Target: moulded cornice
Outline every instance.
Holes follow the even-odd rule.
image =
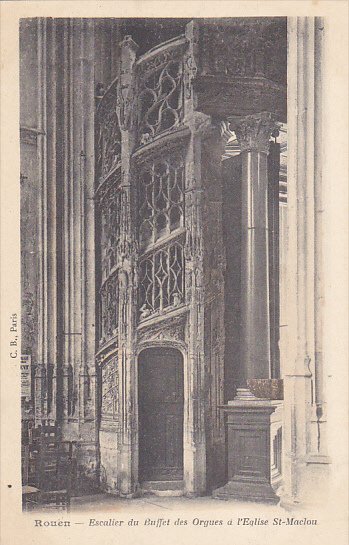
[[[102,364],[107,360],[116,355],[117,355],[118,345],[118,334],[116,331],[116,335],[111,339],[104,343],[98,351],[97,350],[96,357],[96,361],[98,365]]]
[[[161,153],[164,147],[172,147],[178,144],[180,140],[184,140],[190,136],[190,129],[187,125],[182,125],[169,130],[168,132],[161,133],[150,142],[138,148],[133,154],[132,158],[138,163],[148,160],[150,157]]]
[[[160,44],[151,49],[141,56],[137,61],[137,66],[141,68],[142,71],[147,70],[148,66],[147,67],[148,62],[152,62],[158,55],[161,59],[161,55],[166,52],[170,52],[174,49],[183,48],[189,43],[187,38],[183,35],[181,35]]]
[[[244,77],[201,75],[197,75],[193,85],[198,97],[198,109],[206,114],[218,117],[223,119],[234,115],[251,115],[263,111],[269,111],[274,113],[281,122],[286,122],[287,110],[287,90],[285,85],[276,83],[263,77]]]

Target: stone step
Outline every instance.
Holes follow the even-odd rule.
[[[178,496],[183,494],[184,486],[184,480],[176,481],[146,481],[141,484],[141,488],[144,493],[151,493],[157,495],[174,495]]]

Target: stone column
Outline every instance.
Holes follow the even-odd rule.
[[[38,364],[35,371],[35,383],[34,381],[35,387],[35,410],[34,414],[36,427],[42,423],[43,415],[45,415],[45,410],[43,400],[44,400],[45,382],[45,376],[46,370],[44,364]]]
[[[264,112],[233,121],[233,128],[240,143],[242,159],[241,206],[241,356],[236,399],[224,407],[227,417],[228,484],[214,491],[214,496],[221,499],[235,498],[244,500],[276,503],[280,500],[271,486],[271,434],[272,414],[280,407],[281,402],[257,398],[247,388],[251,379],[267,379],[271,378],[269,287],[268,195],[267,157],[269,149],[269,140],[276,125],[274,118],[270,113]],[[259,397],[271,394],[266,390]]]
[[[57,124],[56,102],[57,92],[57,73],[56,69],[57,55],[56,24],[53,20],[37,19],[38,75],[38,111],[37,115],[38,135],[38,203],[39,207],[37,216],[38,240],[38,366],[36,374],[37,379],[45,377],[41,382],[41,386],[35,395],[36,413],[36,424],[41,419],[47,419],[56,420],[57,345],[58,328],[57,319],[58,310],[57,297],[57,184],[56,176]]]
[[[46,370],[47,360],[47,288],[47,272],[46,261],[47,257],[46,228],[47,216],[46,211],[47,201],[46,197],[47,179],[46,169],[47,147],[47,138],[46,93],[47,79],[46,68],[47,60],[46,56],[47,46],[47,34],[46,21],[38,18],[37,23],[38,49],[38,126],[41,134],[38,140],[38,217],[37,221],[38,237],[38,365],[36,370],[35,385],[35,423],[39,424],[41,420],[47,417],[47,414],[44,402],[45,390],[44,383],[42,378]]]
[[[80,224],[81,236],[81,245],[80,249],[81,261],[81,336],[77,336],[81,346],[80,350],[81,356],[79,367],[79,429],[80,448],[79,461],[81,478],[87,489],[94,489],[96,485],[96,468],[98,456],[98,440],[96,394],[95,331],[95,231],[94,186],[95,182],[94,131],[95,100],[94,95],[94,42],[93,21],[82,18],[79,29],[79,44],[80,54],[78,60],[79,73],[81,78],[81,107],[83,112],[81,116],[80,135],[80,200],[81,220]]]
[[[80,288],[81,284],[80,227],[81,214],[80,205],[81,192],[80,165],[81,142],[79,132],[82,114],[81,99],[81,77],[78,58],[80,53],[79,40],[79,26],[77,20],[64,20],[61,39],[61,53],[64,70],[62,74],[62,143],[62,168],[61,177],[62,191],[61,195],[62,205],[62,280],[62,363],[62,437],[66,440],[77,440],[79,436],[78,427],[78,405],[77,401],[78,385],[78,370],[81,360],[81,295]]]
[[[276,127],[275,120],[270,113],[264,112],[259,114],[244,117],[240,120],[233,120],[233,127],[241,147],[242,161],[242,183],[241,188],[242,204],[241,227],[241,326],[242,342],[241,372],[238,386],[245,387],[247,379],[270,379],[270,328],[269,295],[268,236],[268,204],[267,199],[268,191],[267,158],[269,147],[269,140],[273,131]]]
[[[132,497],[137,490],[138,484],[137,418],[137,391],[136,356],[135,352],[136,342],[137,277],[136,259],[136,243],[134,230],[133,189],[131,166],[131,157],[134,147],[135,136],[134,115],[134,95],[135,75],[134,66],[138,46],[129,36],[125,36],[121,44],[121,57],[120,76],[118,84],[118,103],[117,110],[122,138],[121,171],[120,240],[118,246],[119,276],[119,300],[118,353],[120,425],[118,437],[118,487],[120,495],[126,497]]]
[[[202,113],[196,117],[194,113],[188,121],[191,131],[191,136],[187,151],[186,176],[186,226],[187,230],[185,250],[186,268],[186,294],[189,310],[189,316],[187,333],[188,343],[188,355],[186,383],[187,387],[184,426],[184,472],[185,488],[187,496],[194,496],[202,494],[206,487],[206,462],[205,427],[204,418],[205,410],[204,387],[204,324],[203,317],[204,305],[202,293],[203,289],[203,252],[202,229],[201,149],[202,145],[201,136],[197,130],[197,123],[199,117],[206,118]]]
[[[56,156],[57,184],[57,232],[59,253],[58,272],[57,304],[59,311],[59,333],[58,341],[59,369],[57,419],[61,426],[63,440],[77,441],[78,486],[80,490],[92,490],[96,487],[97,465],[97,431],[95,383],[95,324],[94,224],[94,95],[93,72],[94,68],[93,49],[93,26],[91,22],[81,19],[65,19],[57,27],[58,83],[57,88],[59,108],[57,116],[57,142],[58,148]]]

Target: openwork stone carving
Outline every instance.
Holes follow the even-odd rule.
[[[193,55],[188,54],[190,55],[186,55],[185,60],[185,69],[186,73],[185,84],[185,95],[186,99],[190,99],[192,96],[192,91],[193,81],[194,81],[197,74],[197,66]]]
[[[100,290],[100,342],[103,342],[115,336],[118,324],[118,276],[116,272],[105,281]]]
[[[163,310],[171,307],[175,308],[181,305],[184,301],[184,266],[183,245],[182,241],[177,241],[166,246],[166,247],[152,253],[140,261],[140,283],[139,296],[140,318],[144,319],[151,315],[157,314],[161,314]]]
[[[116,110],[118,97],[117,96],[117,81],[115,81],[107,91],[101,101],[97,111],[97,121],[98,125],[97,142],[97,156],[96,160],[97,180],[103,179],[119,164],[121,157],[121,134]]]
[[[124,37],[123,41],[121,43],[121,55],[120,78],[117,94],[118,94],[117,105],[117,113],[119,117],[120,125],[123,131],[130,129],[134,121],[133,110],[134,102],[135,74],[133,68],[136,56],[138,46],[129,35]]]
[[[183,226],[184,186],[184,161],[182,155],[178,152],[163,159],[158,159],[143,166],[139,178],[139,237],[141,249],[146,247],[160,238],[169,234]]]
[[[117,360],[116,358],[112,358],[102,365],[101,372],[102,397],[101,402],[101,413],[102,419],[116,419],[118,415],[118,384],[119,376],[118,378]]]
[[[100,224],[101,228],[100,235],[102,274],[102,280],[106,279],[117,264],[117,257],[116,253],[120,236],[120,204],[121,200],[120,193],[116,188],[111,188],[106,199],[105,198],[100,207]]]
[[[183,115],[183,59],[181,55],[182,48],[166,51],[162,51],[156,56],[140,65],[139,78],[139,82],[140,88],[138,106],[139,114],[138,130],[139,142],[142,145],[147,143],[153,138],[159,134],[175,127],[179,125]]]
[[[111,190],[116,190],[119,186],[121,182],[121,169],[117,168],[111,174],[106,177],[108,178],[103,179],[96,189],[95,194],[96,203],[100,206],[102,205],[104,199],[109,195]]]
[[[251,19],[250,25],[237,19],[224,25],[220,24],[202,25],[200,36],[200,45],[202,68],[204,74],[220,75],[238,77],[263,77],[278,83],[286,84],[287,77],[286,40],[286,21],[280,18],[275,21],[266,23],[261,20]]]
[[[147,327],[142,328],[138,333],[138,337],[139,343],[149,343],[161,341],[170,341],[185,343],[185,320],[176,318],[178,319],[170,319],[166,320],[166,324],[162,322],[160,327],[158,325]]]

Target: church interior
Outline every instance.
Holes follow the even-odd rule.
[[[129,500],[150,494],[190,498],[204,496],[283,505],[307,504],[326,496],[331,465],[327,445],[327,373],[323,354],[321,201],[322,136],[321,19],[308,17],[239,17],[216,19],[76,19],[40,18],[20,20],[21,283],[22,299],[22,468],[25,510],[48,505],[67,506],[75,495],[106,493]]]

